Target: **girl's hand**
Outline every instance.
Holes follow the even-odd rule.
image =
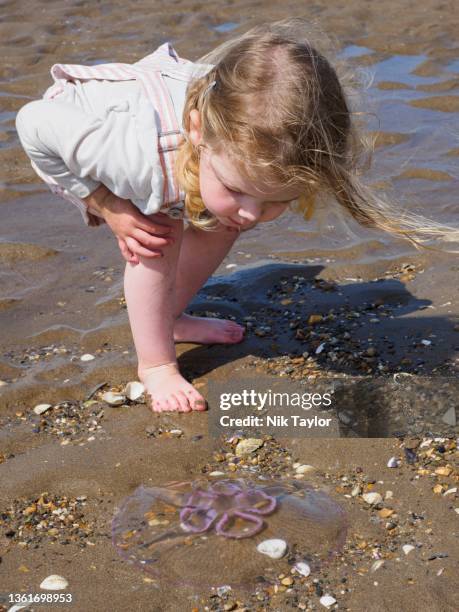
[[[108,190],[109,189],[102,185],[89,196],[83,199],[89,208],[94,210],[103,217],[117,238],[119,247],[124,259],[130,263],[139,264],[139,256],[148,257],[162,257],[162,247],[173,243],[174,239],[166,237],[170,232],[170,228],[152,221],[140,212],[131,201],[120,198]]]

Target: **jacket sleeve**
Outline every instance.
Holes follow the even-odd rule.
[[[102,183],[121,198],[141,201],[149,198],[151,191],[151,165],[139,143],[135,120],[135,113],[131,112],[129,100],[125,99],[108,105],[101,114],[87,111],[71,103],[57,100],[39,100],[28,103],[19,112],[16,119],[16,125],[20,140],[27,154],[40,171],[53,178],[57,184],[79,198],[87,197]]]

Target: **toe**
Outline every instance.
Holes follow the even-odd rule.
[[[183,391],[178,391],[175,395],[180,406],[179,410],[182,412],[190,412],[191,408],[190,404],[186,395]]]
[[[171,411],[176,412],[180,411],[180,404],[174,394],[171,394],[165,403],[168,407],[164,409],[167,411]]]

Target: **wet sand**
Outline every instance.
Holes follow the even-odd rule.
[[[110,408],[102,398],[104,391],[119,390],[136,377],[136,364],[122,293],[123,263],[107,227],[85,228],[78,212],[48,193],[31,169],[14,132],[14,114],[27,101],[39,97],[50,81],[49,68],[54,63],[134,62],[169,39],[182,56],[194,59],[235,32],[248,28],[261,10],[264,21],[299,14],[318,20],[334,36],[342,58],[376,75],[367,95],[369,106],[379,117],[368,124],[377,137],[374,169],[369,178],[410,208],[457,226],[458,80],[459,67],[455,39],[459,20],[454,2],[427,1],[422,8],[389,0],[380,3],[342,2],[277,5],[216,2],[212,6],[181,2],[170,7],[138,1],[135,13],[123,3],[2,1],[2,44],[0,132],[1,229],[0,254],[2,352],[0,360],[0,475],[2,498],[0,513],[0,592],[40,592],[39,583],[51,573],[67,577],[76,610],[263,610],[324,609],[319,598],[330,593],[340,609],[390,611],[427,609],[454,610],[457,564],[457,428],[449,410],[457,406],[458,256],[415,250],[407,243],[353,226],[349,236],[333,218],[324,232],[290,214],[242,236],[215,275],[190,306],[190,312],[233,318],[247,327],[246,340],[236,347],[178,345],[182,370],[209,398],[209,412],[190,415],[152,415],[141,401]],[[235,477],[253,473],[295,479],[295,462],[315,467],[304,478],[333,497],[347,513],[349,528],[342,553],[304,579],[290,572],[287,557],[276,562],[276,576],[260,587],[220,595],[210,589],[177,588],[163,579],[159,584],[118,557],[110,540],[110,521],[116,507],[139,486],[193,479],[216,470]],[[269,437],[249,429],[237,435],[264,440],[259,450],[235,462],[235,439],[211,435],[219,412],[217,391],[231,387],[264,389],[278,383],[296,390],[336,389],[330,437]],[[78,521],[49,525],[44,505],[70,507]],[[362,496],[374,490],[384,499],[370,507]],[[44,402],[53,406],[39,417],[32,408]],[[386,467],[390,457],[397,457],[397,468]],[[408,543],[415,548],[406,556],[401,547]],[[95,357],[82,362],[84,353]]]

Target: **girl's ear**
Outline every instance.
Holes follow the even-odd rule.
[[[201,142],[202,138],[201,129],[201,123],[199,111],[196,109],[190,110],[190,121],[189,136],[191,141],[194,146],[198,146]]]

